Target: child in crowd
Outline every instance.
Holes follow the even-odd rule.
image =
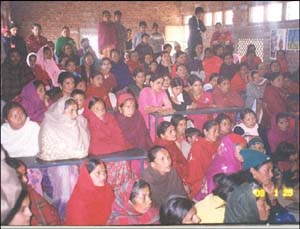
[[[70,59],[68,59],[65,64],[66,68],[66,71],[71,72],[73,74],[74,78],[81,78],[81,76],[76,70],[76,65],[74,60]]]
[[[150,64],[152,63],[153,59],[153,55],[150,54],[152,53],[146,53],[144,59],[142,63],[143,65],[144,71],[150,71]]]
[[[224,113],[219,113],[215,119],[219,126],[219,138],[221,139],[228,134],[232,132],[232,122],[229,116]]]
[[[74,89],[71,94],[71,97],[76,101],[78,108],[78,112],[77,110],[78,115],[82,115],[84,111],[84,102],[86,97],[85,92],[79,89]]]
[[[90,84],[87,86],[86,97],[90,97],[93,96],[101,98],[105,103],[106,110],[107,109],[112,109],[112,106],[109,97],[108,92],[104,85],[104,78],[101,72],[93,72],[95,73],[91,75],[90,80],[91,84]]]
[[[108,92],[112,92],[115,87],[117,86],[117,83],[115,77],[111,72],[112,65],[110,59],[106,57],[105,57],[101,60],[100,69],[100,70],[103,76],[104,76],[104,80],[103,84],[105,88],[106,88]]]
[[[294,129],[290,127],[289,119],[289,115],[285,113],[278,113],[275,115],[273,115],[271,122],[271,127],[268,133],[268,141],[270,145],[271,149],[271,153],[274,153],[277,147],[281,142],[286,141],[292,143],[296,143],[296,138],[294,134]]]
[[[54,88],[52,89],[53,93],[54,94],[50,96],[50,100],[54,102],[53,103],[57,101],[62,97],[68,97],[72,94],[71,93],[75,87],[75,80],[73,74],[69,72],[61,72],[59,75],[58,80],[59,88]],[[57,89],[59,90],[54,90]]]
[[[231,80],[231,90],[235,91],[241,95],[245,95],[246,91],[246,86],[248,82],[248,73],[249,73],[247,64],[246,63],[242,63],[238,65],[238,71],[233,77]]]
[[[218,139],[219,133],[219,126],[215,121],[211,120],[204,123],[203,128],[204,138],[198,138],[198,141],[195,141],[193,144],[188,157],[188,175],[187,182],[191,189],[191,196],[193,197],[197,194],[201,187],[203,177],[207,168],[211,162],[213,158],[216,153],[220,143]]]
[[[146,33],[145,33],[141,36],[141,40],[142,39],[140,44],[139,44],[135,47],[135,51],[137,51],[139,58],[140,62],[143,62],[146,54],[150,54],[153,55],[153,50],[151,46],[149,44],[149,40],[150,36]]]
[[[176,143],[179,149],[182,149],[182,142],[186,140],[185,133],[185,131],[187,127],[187,118],[182,115],[178,114],[176,114],[172,116],[171,121],[170,121],[175,128],[176,132]]]
[[[231,53],[226,53],[224,56],[224,62],[221,66],[219,73],[220,75],[228,77],[231,80],[233,77],[238,71],[238,65],[233,63],[233,57]]]
[[[83,79],[85,79],[86,82],[89,82],[90,78],[90,75],[94,73],[93,72],[97,70],[97,65],[96,60],[93,54],[89,52],[87,52],[82,58],[82,62],[79,68],[79,72],[81,75]]]
[[[161,60],[156,62],[160,64],[158,64],[158,66],[157,71],[161,73],[159,74],[170,74],[172,65],[171,61],[171,57],[169,52],[165,51],[164,50],[161,54]]]
[[[170,77],[169,73],[165,73],[167,74],[162,74],[163,76],[163,84],[162,88],[163,90],[167,90],[170,86],[171,81],[171,77]],[[159,72],[158,74],[160,74]]]
[[[211,94],[217,85],[217,81],[220,76],[218,73],[212,73],[209,78],[209,82],[205,84],[204,84],[203,88],[205,92],[210,92]]]
[[[154,59],[153,62],[152,60],[149,66],[149,68],[150,72],[155,73],[157,72],[158,64]]]
[[[288,66],[288,62],[286,56],[286,54],[284,50],[277,50],[276,55],[276,59],[278,62],[280,66],[280,72],[283,73],[289,72]]]
[[[143,67],[139,60],[139,55],[137,51],[136,50],[129,52],[129,59],[130,60],[126,61],[126,65],[127,65],[131,73],[132,75],[136,69],[139,68],[143,68]]]
[[[211,48],[206,48],[204,54],[205,56],[203,62],[203,68],[205,72],[205,75],[206,77],[204,82],[207,83],[208,83],[209,80],[212,73],[219,73],[221,66],[223,62],[221,58],[213,55],[213,52]]]
[[[192,145],[195,141],[198,141],[198,138],[202,136],[202,135],[201,131],[195,128],[191,127],[185,129],[185,135],[186,139],[181,142],[181,150],[185,158],[187,159]]]
[[[180,65],[185,65],[186,63],[187,58],[187,54],[184,52],[180,51],[176,53],[176,60],[174,64],[172,66],[170,75],[174,78],[175,76],[176,78],[177,72],[177,67]]]
[[[145,74],[142,68],[136,68],[134,72],[132,77],[134,82],[129,84],[127,88],[128,92],[132,93],[135,97],[138,100],[140,92],[144,87],[145,81]]]
[[[101,98],[95,97],[90,97],[85,100],[84,105],[84,115],[88,121],[88,126],[90,133],[91,141],[90,139],[89,155],[101,155],[119,151],[124,151],[132,147],[126,140],[114,116],[106,111],[105,102]],[[112,185],[114,189],[118,189],[123,182],[129,179],[130,175],[130,167],[128,161],[121,161],[119,162],[111,162],[107,163],[107,168],[110,172],[108,176],[108,182]]]
[[[176,66],[176,76],[172,78],[178,77],[182,79],[185,89],[188,85],[188,81],[189,75],[187,68],[185,64],[180,64]]]
[[[263,153],[267,153],[266,152],[263,140],[259,137],[253,137],[248,143],[248,148],[259,151]]]
[[[259,125],[258,127],[257,119],[256,115],[254,111],[248,108],[247,108],[242,112],[240,113],[240,117],[241,119],[239,124],[235,125],[234,130],[236,127],[240,127],[243,129],[244,133],[243,135],[249,143],[250,138],[255,136],[259,136],[258,129]]]
[[[82,92],[86,92],[87,88],[87,83],[84,78],[75,78],[75,89],[78,89],[84,91]]]
[[[254,44],[250,44],[247,46],[247,50],[246,55],[241,58],[241,63],[244,62],[246,62],[249,68],[249,70],[253,70],[257,69],[258,65],[263,62],[262,61],[256,54],[256,48]]]

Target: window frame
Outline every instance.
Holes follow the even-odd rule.
[[[300,16],[298,19],[287,19],[287,11],[288,7],[287,9],[287,4],[291,2],[300,2],[298,1],[286,1],[284,5],[283,6],[284,21],[291,22],[300,20]]]

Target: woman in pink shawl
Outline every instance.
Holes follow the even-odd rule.
[[[211,163],[208,167],[202,182],[202,186],[200,191],[195,197],[196,200],[202,200],[206,196],[212,192],[215,187],[213,180],[214,175],[221,173],[229,174],[237,172],[242,169],[242,158],[240,154],[240,150],[246,147],[247,143],[245,139],[240,135],[233,133],[231,133],[222,138],[218,151],[218,152],[213,159]]]
[[[159,224],[159,213],[158,209],[152,207],[152,202],[151,198],[150,185],[146,182],[142,180],[132,179],[127,182],[123,184],[119,191],[115,193],[116,197],[112,207],[112,212],[109,220],[107,224],[110,225],[129,225],[152,224]]]
[[[51,48],[47,45],[46,45],[42,47],[41,47],[38,52],[37,55],[37,59],[36,64],[40,65],[42,69],[46,71],[48,74],[52,82],[52,84],[54,87],[58,87],[59,85],[57,81],[59,75],[61,71],[58,67],[53,58],[53,52]]]
[[[21,96],[21,105],[25,108],[26,112],[30,119],[30,120],[41,123],[43,119],[48,106],[49,106],[48,100],[45,95],[45,87],[42,81],[38,80],[34,80],[34,81],[29,82],[23,89],[20,96]]]
[[[163,77],[155,74],[152,74],[150,80],[150,87],[147,87],[143,89],[140,93],[138,102],[139,106],[139,110],[141,113],[145,121],[147,128],[148,128],[152,129],[150,131],[150,135],[153,141],[155,140],[155,120],[153,116],[151,117],[150,126],[150,128],[149,125],[148,114],[153,112],[166,113],[171,113],[175,110],[172,109],[172,105],[166,93],[162,88],[163,81]],[[158,123],[163,120],[162,119],[161,117],[158,121]]]
[[[268,141],[271,149],[271,153],[275,152],[277,147],[280,143],[285,141],[291,143],[297,143],[296,138],[294,134],[294,128],[296,127],[293,128],[290,122],[294,120],[290,119],[289,121],[289,118],[288,114],[284,113],[278,113],[274,115],[273,116],[271,120],[271,127],[268,133]]]

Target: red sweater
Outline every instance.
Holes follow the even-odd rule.
[[[88,84],[86,93],[86,97],[94,96],[99,97],[104,100],[106,107],[106,109],[112,109],[112,105],[111,105],[107,89],[102,85],[101,87],[96,87],[92,85]]]
[[[188,174],[187,183],[190,185],[191,189],[191,195],[194,196],[199,192],[203,178],[207,168],[211,162],[214,155],[216,153],[219,146],[219,141],[215,142],[210,142],[203,138],[199,138],[198,141],[194,142],[190,151],[188,158]]]
[[[203,68],[205,72],[205,83],[208,83],[209,81],[209,79],[212,73],[219,73],[221,66],[223,62],[222,59],[217,56],[214,56],[210,58],[205,58],[203,61]]]
[[[246,91],[247,82],[243,79],[241,77],[239,73],[236,73],[231,80],[231,90],[236,92],[239,93],[243,91]]]

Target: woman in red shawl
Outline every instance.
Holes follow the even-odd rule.
[[[129,54],[129,59],[130,60],[126,61],[126,65],[127,65],[132,75],[133,75],[133,74],[135,70],[135,69],[139,68],[143,69],[143,65],[140,63],[138,53],[137,51],[131,51]]]
[[[88,121],[88,126],[90,133],[90,139],[89,155],[101,155],[119,151],[123,151],[131,148],[131,144],[127,143],[117,122],[115,118],[112,114],[106,112],[105,105],[104,101],[100,98],[96,97],[90,97],[85,100],[84,106],[84,110],[83,114]],[[114,188],[118,187],[131,176],[130,171],[129,163],[126,161],[120,161],[118,162],[110,162],[106,164],[109,172],[108,181]]]
[[[205,56],[203,62],[203,68],[205,72],[205,83],[208,83],[211,75],[213,73],[219,73],[221,66],[223,62],[221,58],[217,56],[214,56],[213,51],[211,48],[206,48],[204,54],[205,52]]]
[[[96,159],[89,159],[81,164],[80,173],[77,183],[67,204],[66,217],[65,225],[84,225],[89,226],[104,225],[106,224],[112,209],[112,205],[114,200],[114,195],[113,191],[111,187],[106,181],[107,173],[104,162],[100,161]]]
[[[150,188],[149,184],[143,180],[132,179],[127,182],[123,184],[119,191],[116,192],[116,198],[113,204],[112,208],[112,212],[108,221],[107,225],[129,225],[152,224],[159,224],[159,213],[157,208],[152,207],[152,202]]]
[[[247,64],[245,63],[241,63],[238,67],[238,71],[233,77],[231,80],[231,90],[237,92],[238,94],[245,93],[246,93],[246,88],[248,81],[248,73],[249,73]]]
[[[172,160],[173,166],[176,170],[178,174],[182,179],[183,181],[186,179],[187,175],[187,161],[183,154],[176,144],[176,131],[174,125],[170,122],[166,121],[162,121],[159,125],[157,129],[157,137],[154,143],[154,145],[165,147],[169,152]]]
[[[282,73],[289,72],[288,67],[288,62],[285,55],[285,51],[283,50],[278,50],[276,54],[276,59],[278,62],[280,66],[280,72]]]
[[[211,120],[204,123],[203,128],[204,138],[198,138],[198,140],[193,143],[191,150],[188,157],[188,175],[187,182],[190,186],[191,190],[191,196],[193,197],[197,194],[201,187],[202,180],[207,168],[211,162],[219,146],[219,142],[218,138],[219,134],[219,127],[216,121]]]
[[[111,22],[111,15],[109,11],[105,9],[102,13],[102,22],[100,22],[98,29],[98,46],[100,54],[102,54],[106,57],[110,57],[110,50],[113,49],[117,48],[117,31],[113,22]]]

